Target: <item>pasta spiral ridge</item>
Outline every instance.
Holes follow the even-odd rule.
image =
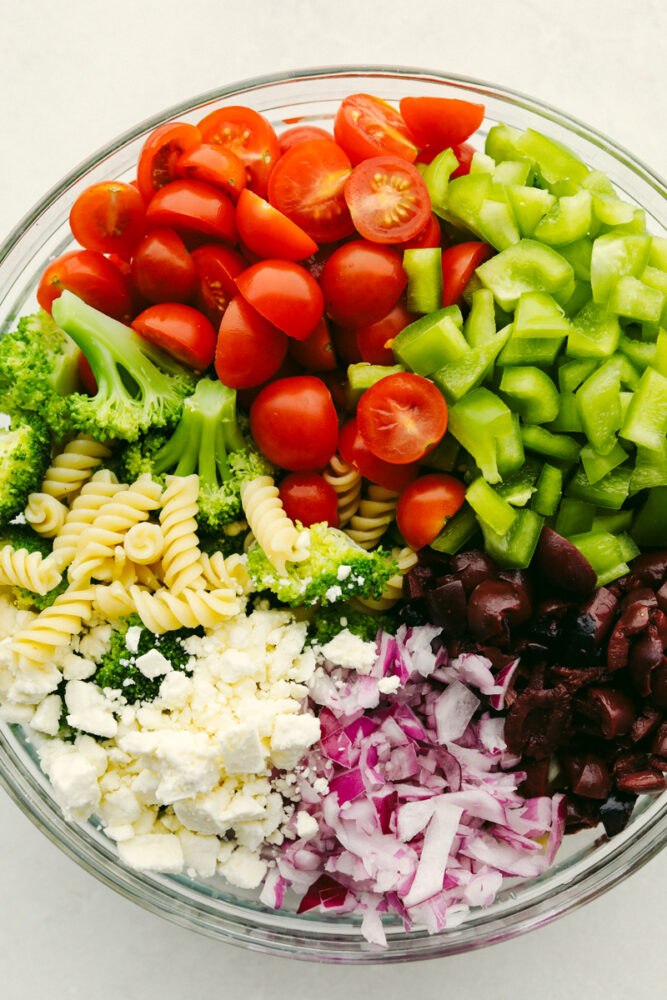
[[[79,539],[84,530],[92,525],[101,509],[106,503],[120,492],[127,489],[126,485],[119,484],[114,474],[108,470],[100,470],[93,475],[90,481],[83,486],[80,493],[73,502],[66,516],[64,526],[54,541],[52,554],[61,570],[71,563],[75,555]]]
[[[258,543],[273,566],[280,574],[284,574],[287,562],[300,562],[308,556],[308,548],[301,544],[300,533],[293,522],[285,512],[272,476],[261,476],[241,484],[241,498],[244,511],[251,530]]]
[[[27,506],[24,512],[25,520],[37,534],[47,538],[52,538],[59,534],[63,527],[68,511],[67,506],[59,500],[47,493],[33,493],[29,495]]]
[[[344,527],[356,512],[359,506],[362,480],[361,474],[349,463],[339,455],[335,453],[323,475],[324,480],[332,486],[337,495],[338,504],[337,505],[340,527]]]
[[[123,546],[128,559],[139,565],[149,565],[158,561],[163,554],[165,543],[163,532],[159,525],[151,522],[140,522],[129,529],[124,539]]]
[[[418,563],[417,553],[411,548],[407,546],[401,549],[397,547],[392,550],[392,555],[398,566],[398,572],[388,580],[384,591],[379,599],[367,598],[357,598],[357,603],[372,611],[381,612],[388,610],[403,596],[403,576]]]
[[[369,484],[367,491],[367,495],[362,498],[358,510],[351,519],[345,530],[349,537],[363,548],[368,550],[374,548],[394,518],[399,496],[397,492],[391,491],[374,484]]]
[[[70,588],[57,597],[52,605],[41,612],[27,627],[16,634],[11,643],[12,651],[19,657],[19,661],[35,666],[43,666],[52,661],[57,650],[61,647],[68,645],[81,630],[84,621],[90,619],[95,594],[92,588],[84,590]]]
[[[200,561],[201,554],[198,543],[196,515],[198,511],[199,478],[196,474],[184,477],[174,476],[166,476],[166,489],[162,495],[162,508],[159,515],[164,539],[164,553],[162,559],[165,584],[175,596],[187,588],[198,586],[203,587],[202,568]]]
[[[62,576],[52,555],[45,557],[39,552],[30,552],[24,548],[17,549],[8,544],[0,548],[0,584],[20,587],[43,596],[60,582]]]
[[[234,589],[241,594],[247,593],[250,585],[249,575],[245,566],[245,561],[238,553],[225,557],[222,552],[216,552],[210,555],[202,552],[200,560],[204,577],[209,589],[216,590],[228,588]]]
[[[111,455],[110,449],[87,434],[79,434],[76,438],[67,444],[63,452],[56,456],[51,466],[47,469],[42,486],[42,491],[59,500],[70,497],[79,491],[102,461]]]
[[[108,621],[115,622],[123,617],[127,617],[135,612],[135,604],[127,588],[120,581],[115,581],[107,585],[98,584],[94,588],[94,594],[93,609]]]
[[[226,589],[212,591],[185,589],[177,596],[167,589],[162,589],[152,593],[145,589],[135,585],[130,588],[130,596],[133,601],[136,612],[149,630],[156,634],[183,628],[194,628],[200,625],[210,628],[239,613],[241,609],[241,602],[234,591]]]

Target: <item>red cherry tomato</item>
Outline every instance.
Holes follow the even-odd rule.
[[[151,231],[138,244],[132,259],[131,272],[133,284],[143,297],[152,303],[173,302],[188,302],[192,300],[197,286],[197,274],[194,260],[187,250],[182,240],[174,230],[166,228],[159,228]]]
[[[451,147],[460,165],[450,174],[450,179],[470,173],[470,166],[473,156],[476,151],[474,147],[466,142]],[[426,146],[421,148],[416,162],[428,164],[442,151],[440,147]]]
[[[331,338],[336,356],[340,362],[346,365],[356,364],[363,361],[357,338],[357,331],[348,327],[344,327],[334,323],[330,323]]]
[[[443,307],[455,304],[460,299],[464,289],[476,268],[494,252],[488,244],[479,242],[465,242],[443,250],[442,255],[443,288],[442,301]]]
[[[214,358],[216,345],[216,333],[212,325],[204,315],[190,306],[179,303],[161,303],[152,306],[140,313],[132,322],[132,327],[143,337],[193,369],[204,370],[212,364]]]
[[[421,376],[408,372],[387,375],[361,395],[357,410],[358,430],[371,452],[385,461],[401,464],[419,461],[437,445],[446,431],[448,414],[443,396],[431,381]]]
[[[242,162],[235,154],[221,146],[204,143],[182,153],[178,158],[175,165],[175,172],[177,178],[199,180],[211,184],[220,189],[235,202],[246,185],[246,171]]]
[[[395,155],[411,163],[415,160],[418,150],[402,116],[392,105],[376,97],[365,94],[356,94],[345,97],[337,112],[334,125],[334,136],[336,141],[345,151],[354,165],[365,159],[382,155]]]
[[[431,212],[430,196],[419,171],[405,160],[395,156],[379,156],[364,160],[355,167],[345,183],[344,194],[355,228],[365,239],[382,244],[402,243],[417,236],[427,223]]]
[[[329,391],[323,381],[315,376],[303,375],[271,382],[260,393],[252,405],[250,412],[250,422],[252,435],[261,452],[275,465],[293,471],[311,471],[324,468],[336,450],[338,434],[338,421],[335,407]]]
[[[332,242],[352,234],[354,227],[344,198],[344,186],[351,169],[350,160],[340,147],[330,140],[314,140],[298,144],[286,152],[277,163],[270,177],[268,188],[268,198],[271,204],[299,226],[316,242]]]
[[[407,544],[416,550],[421,548],[434,540],[447,522],[460,508],[464,501],[466,490],[464,484],[450,475],[433,473],[418,478],[405,489],[399,500],[396,513],[398,527]]]
[[[237,405],[248,413],[252,404],[264,387],[272,381],[303,374],[302,368],[287,353],[277,370],[267,379],[258,385],[242,389],[237,389]],[[288,347],[290,343],[295,344],[299,342],[288,340]]]
[[[302,126],[298,125],[288,129],[281,133],[278,137],[281,155],[298,144],[308,141],[325,139],[333,142],[333,135],[324,129],[314,126]]]
[[[157,192],[148,206],[146,213],[146,223],[149,228],[166,226],[175,229],[179,234],[196,233],[232,244],[237,238],[234,207],[230,199],[218,189],[207,183],[196,180],[177,180],[166,185]]]
[[[88,361],[83,353],[80,353],[78,363],[79,375],[85,391],[88,395],[93,396],[97,394],[98,388],[96,379]]]
[[[268,178],[280,155],[280,150],[277,137],[270,123],[262,116],[250,108],[239,106],[228,106],[212,112],[199,122],[198,126],[204,143],[219,145],[231,151],[245,166],[247,178],[247,186],[262,197],[266,194]]]
[[[435,147],[440,150],[463,143],[470,135],[478,129],[484,118],[484,105],[450,98],[428,97],[405,97],[400,102],[400,112],[415,140],[418,145]]]
[[[298,261],[311,256],[318,251],[318,244],[302,229],[265,200],[247,189],[241,193],[236,209],[236,222],[239,235],[244,244],[261,259],[274,258]]]
[[[246,260],[237,252],[229,247],[216,244],[205,244],[192,251],[192,257],[197,275],[197,285],[195,300],[197,306],[217,328],[230,301],[237,293],[235,278],[247,267]]]
[[[109,181],[93,185],[82,192],[72,206],[69,219],[72,233],[77,241],[85,248],[105,253],[130,254],[143,233],[145,225],[145,212],[143,199],[134,186],[120,182]]]
[[[231,300],[221,320],[216,347],[215,366],[220,381],[231,388],[242,389],[259,385],[274,375],[285,357],[287,350],[287,338],[285,334],[262,317],[240,294]]]
[[[132,307],[132,299],[129,281],[115,264],[99,252],[90,250],[79,250],[66,253],[48,265],[43,274],[37,290],[37,299],[40,306],[50,313],[53,301],[66,289],[78,296],[85,302],[109,316],[124,322],[129,321]]]
[[[290,356],[305,369],[316,372],[329,371],[334,371],[338,365],[326,319],[322,317],[311,335],[301,342],[290,337],[288,351]]]
[[[360,240],[346,243],[333,252],[322,271],[320,282],[324,296],[326,313],[341,326],[356,328],[375,322],[385,316],[396,302],[408,282],[403,268],[401,255],[392,249],[365,241]]]
[[[137,174],[137,186],[147,204],[158,190],[176,178],[175,166],[179,158],[184,152],[200,145],[202,141],[201,133],[197,127],[189,123],[174,122],[164,124],[155,129],[146,139],[139,158]]]
[[[305,269],[292,261],[278,260],[267,260],[258,262],[245,270],[236,280],[237,288],[246,300],[266,319],[290,336],[298,340],[304,340],[312,334],[321,318],[323,311],[323,297],[319,285]]]
[[[403,251],[407,249],[417,249],[434,248],[440,246],[441,242],[441,232],[439,220],[435,214],[431,213],[430,217],[424,228],[413,238],[397,246],[396,249]]]
[[[392,339],[401,331],[418,317],[408,311],[403,301],[399,300],[393,308],[380,320],[357,330],[356,334],[358,347],[363,361],[376,365],[393,365],[395,361],[391,346]]]
[[[305,527],[326,521],[331,527],[340,527],[337,506],[337,494],[331,485],[320,475],[314,472],[291,472],[280,482],[279,493],[286,514],[294,521],[298,521]]]
[[[339,435],[338,448],[341,456],[368,480],[389,490],[400,492],[408,486],[418,475],[419,463],[405,464],[394,464],[383,461],[375,456],[368,448],[359,432],[356,419],[351,419],[341,430]]]

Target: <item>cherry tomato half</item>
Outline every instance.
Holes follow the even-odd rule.
[[[437,445],[446,431],[448,414],[445,400],[433,382],[421,376],[408,372],[389,375],[377,382],[362,395],[357,408],[357,417],[359,432],[371,452],[385,461],[400,464],[419,461]]]
[[[305,527],[326,521],[331,527],[339,527],[339,519],[337,505],[337,495],[333,487],[320,475],[314,472],[291,472],[280,482],[279,493],[286,514],[293,520],[298,521]]]
[[[419,249],[434,248],[440,246],[442,237],[439,220],[435,214],[431,213],[430,217],[423,230],[413,238],[399,245],[396,249],[403,251],[407,249]]]
[[[442,253],[443,290],[442,299],[443,307],[455,304],[460,299],[464,289],[476,268],[493,253],[492,247],[485,243],[479,242],[466,242],[445,249]]]
[[[262,317],[241,295],[237,295],[230,302],[221,320],[216,347],[215,366],[220,381],[231,388],[242,389],[259,385],[274,375],[285,357],[287,350],[287,338],[285,334]]]
[[[246,260],[237,252],[229,247],[216,244],[205,244],[192,251],[192,257],[197,273],[197,288],[195,296],[195,303],[217,329],[228,304],[237,293],[235,278],[247,267]]]
[[[132,307],[132,299],[129,281],[116,265],[99,252],[90,250],[69,251],[49,264],[42,275],[37,292],[37,299],[41,307],[50,313],[53,301],[66,289],[78,296],[89,305],[114,318],[124,322],[129,321]]]
[[[302,341],[291,338],[288,347],[289,355],[305,369],[316,372],[336,370],[337,362],[326,318],[322,316],[314,331],[309,337]]]
[[[333,142],[333,135],[324,129],[314,126],[306,126],[298,125],[281,132],[278,137],[281,155],[296,145],[308,141],[325,139]]]
[[[247,177],[247,186],[262,197],[266,194],[268,180],[272,170],[280,155],[280,150],[276,134],[269,122],[262,116],[250,108],[239,106],[228,106],[212,112],[199,122],[198,126],[204,143],[221,146],[231,151],[245,166]]]
[[[319,246],[304,230],[268,202],[248,190],[244,190],[239,198],[236,209],[236,221],[239,237],[248,248],[261,259],[275,258],[298,261],[311,256],[317,252]]]
[[[246,171],[242,162],[235,154],[221,146],[204,143],[183,152],[178,158],[175,165],[175,173],[178,178],[200,180],[219,188],[235,202],[246,185]]]
[[[77,198],[70,212],[69,221],[73,236],[84,248],[101,252],[129,255],[144,232],[145,222],[145,211],[143,198],[133,185],[112,181],[91,185]]]
[[[237,289],[249,303],[267,320],[290,336],[298,340],[304,340],[312,334],[321,318],[323,311],[323,297],[319,285],[306,269],[291,261],[279,260],[265,260],[257,263],[246,269],[236,280]]]
[[[400,102],[400,112],[415,140],[418,145],[434,147],[440,150],[462,143],[480,127],[484,117],[484,105],[457,99],[434,97],[405,97]]]
[[[356,328],[375,322],[385,316],[396,302],[408,282],[402,266],[402,256],[392,249],[361,240],[347,243],[333,252],[324,267],[320,280],[327,313],[334,321],[342,326]]]
[[[270,177],[268,187],[268,198],[271,204],[299,226],[316,242],[332,242],[352,234],[354,227],[344,198],[344,184],[351,170],[350,160],[340,147],[330,140],[322,139],[301,143],[288,150],[279,160]]]
[[[356,333],[358,346],[363,361],[376,365],[393,365],[395,360],[391,347],[392,340],[403,329],[416,319],[416,315],[408,312],[404,302],[400,299],[393,308],[381,319],[374,323],[358,329]]]
[[[336,450],[338,434],[338,419],[330,392],[322,380],[314,376],[304,375],[270,382],[260,393],[252,405],[250,412],[250,422],[252,435],[261,452],[275,465],[293,471],[314,471],[324,468]]]
[[[365,94],[355,94],[347,97],[343,100],[336,114],[334,125],[334,137],[339,146],[344,149],[353,164],[357,164],[364,159],[381,155],[395,155],[411,163],[415,160],[418,150],[402,116],[392,105],[376,97]]]
[[[131,272],[133,284],[140,294],[151,303],[174,302],[188,303],[193,299],[197,285],[197,274],[194,260],[188,252],[182,239],[174,230],[162,227],[150,231],[137,245],[132,259]]]
[[[185,304],[168,302],[154,305],[140,313],[132,322],[132,327],[143,337],[186,365],[196,370],[203,371],[211,365],[214,359],[216,344],[216,332],[207,318],[197,310]]]
[[[359,432],[356,418],[352,420],[342,427],[339,435],[338,448],[341,456],[368,480],[389,490],[400,492],[408,486],[418,475],[419,463],[403,464],[394,464],[383,461],[375,456],[368,448]]]
[[[433,473],[419,477],[405,489],[399,500],[396,513],[398,527],[408,545],[417,550],[429,544],[436,538],[446,523],[460,508],[464,501],[466,489],[463,483],[448,474]]]
[[[210,238],[219,239],[228,243],[234,243],[237,238],[234,207],[230,199],[218,189],[207,183],[196,180],[176,180],[162,187],[153,197],[146,211],[146,223],[149,228],[165,226],[175,229],[180,234],[198,233]]]
[[[418,170],[405,160],[395,156],[379,156],[364,160],[355,167],[345,183],[344,194],[356,229],[365,239],[384,244],[401,243],[416,237],[427,224],[431,211],[430,195]]]
[[[201,144],[202,136],[197,127],[189,123],[174,122],[161,125],[150,134],[145,142],[139,157],[137,175],[137,186],[147,204],[158,190],[176,178],[175,166],[179,158],[184,152]]]

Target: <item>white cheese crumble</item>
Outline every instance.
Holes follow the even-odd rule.
[[[396,676],[392,676],[388,677],[383,677],[378,680],[378,690],[383,694],[392,694],[396,692],[400,686],[400,679]]]
[[[140,638],[143,631],[142,627],[138,626],[132,626],[127,629],[125,637],[125,645],[129,652],[136,654],[138,651]]]
[[[156,649],[152,649],[135,659],[135,665],[144,676],[149,679],[154,679],[159,676],[164,675],[172,671],[172,664]]]
[[[338,666],[354,669],[359,673],[367,674],[373,668],[377,655],[375,642],[366,642],[358,636],[351,633],[349,629],[345,628],[319,649],[320,654],[329,662]]]

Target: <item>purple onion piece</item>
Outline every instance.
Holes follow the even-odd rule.
[[[536,567],[542,579],[557,588],[581,597],[587,596],[595,588],[597,577],[591,565],[573,544],[546,526],[542,530],[536,552]]]

